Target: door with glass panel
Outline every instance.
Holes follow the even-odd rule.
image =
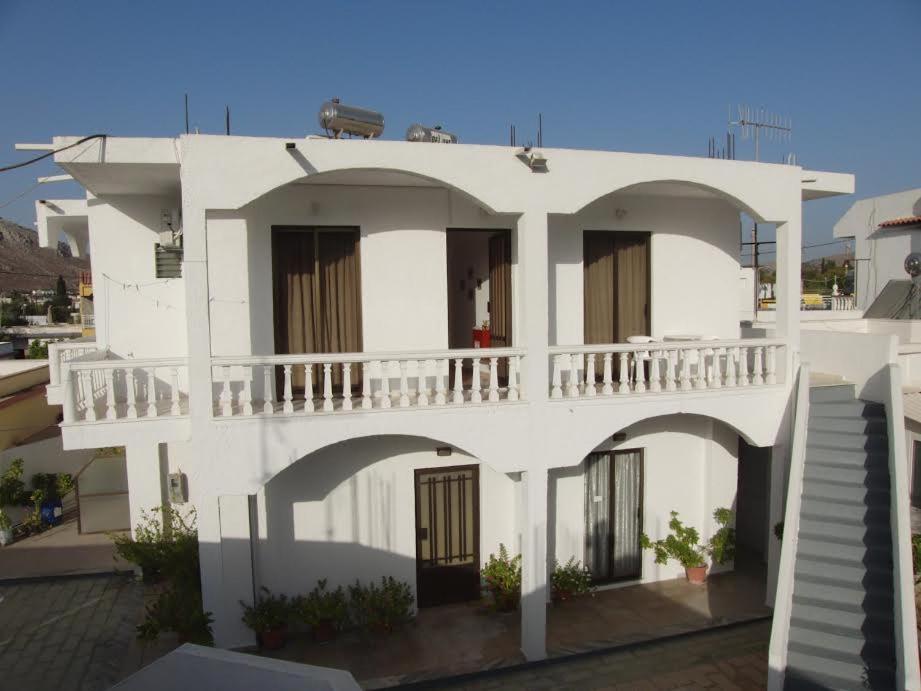
[[[418,605],[422,607],[477,599],[480,595],[479,558],[479,492],[478,467],[474,465],[415,470],[417,589]]]
[[[593,453],[585,459],[585,543],[584,562],[595,580],[600,582],[638,579],[641,575],[641,556],[640,537],[642,529],[643,458],[641,449]]]

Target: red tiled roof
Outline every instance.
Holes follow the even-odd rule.
[[[912,216],[906,217],[897,218],[881,222],[878,227],[882,228],[904,226],[908,225],[921,224],[921,216]]]

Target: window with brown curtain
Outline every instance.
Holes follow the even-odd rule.
[[[623,343],[629,335],[649,335],[649,233],[602,231],[584,231],[584,343],[589,344]]]
[[[275,354],[362,352],[359,230],[353,228],[274,227],[272,235]],[[296,389],[304,390],[304,369],[296,366],[292,373],[292,384]],[[322,386],[322,367],[315,367],[313,374],[315,392]],[[341,385],[341,368],[333,366],[333,386]],[[351,378],[353,386],[359,383],[360,373],[353,370]]]
[[[491,345],[495,348],[511,347],[512,343],[511,244],[511,236],[509,231],[501,231],[489,237],[489,310]],[[508,372],[508,360],[503,358],[498,362],[498,375],[502,381],[502,385],[506,384]]]

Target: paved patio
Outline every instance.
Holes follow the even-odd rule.
[[[520,652],[520,615],[488,613],[479,603],[465,603],[421,610],[415,622],[399,633],[367,637],[351,632],[326,645],[315,644],[307,635],[294,635],[283,650],[265,654],[294,661],[346,669],[366,688],[380,688],[517,665],[525,662]],[[765,587],[762,571],[743,570],[709,577],[706,586],[692,586],[683,579],[603,590],[591,596],[550,606],[548,618],[548,653],[554,657],[583,653],[656,638],[707,629],[729,623],[769,617],[771,611],[764,605]]]

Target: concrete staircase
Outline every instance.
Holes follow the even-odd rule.
[[[890,526],[890,484],[886,419],[883,405],[857,400],[852,384],[811,387],[799,531],[795,563],[793,597],[784,688],[796,691],[806,689],[894,689],[896,659],[891,531]]]

